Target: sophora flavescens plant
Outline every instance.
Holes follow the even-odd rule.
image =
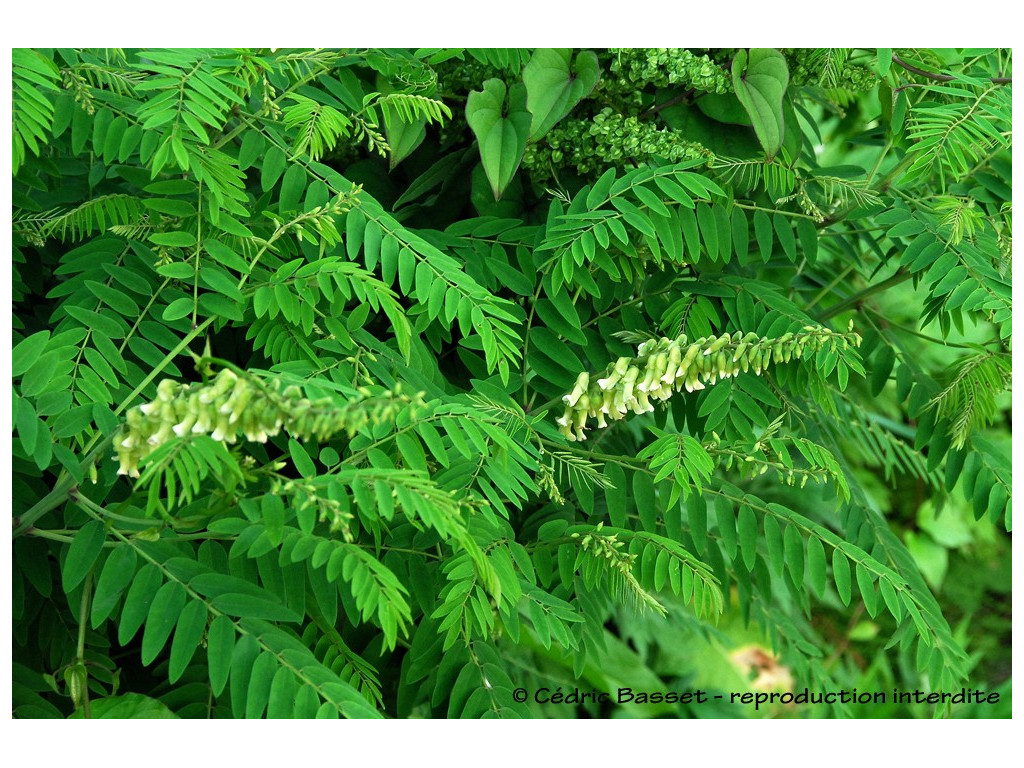
[[[773,691],[1009,690],[1009,624],[1012,58],[1005,49],[61,49],[13,50],[13,712],[16,717],[519,717],[1004,716],[1009,707],[909,703],[744,706],[728,694]],[[710,700],[666,696],[701,689]],[[591,692],[568,700],[544,692]]]

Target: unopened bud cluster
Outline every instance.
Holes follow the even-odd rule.
[[[611,77],[616,79],[620,90],[637,90],[649,85],[661,88],[673,86],[721,94],[733,92],[733,85],[729,68],[718,63],[709,55],[681,48],[613,48],[608,50],[612,58],[610,66]]]
[[[605,108],[591,119],[568,120],[553,129],[539,142],[528,146],[522,162],[536,180],[551,178],[557,169],[569,167],[584,176],[601,172],[611,166],[623,167],[658,158],[671,162],[700,159],[709,163],[714,159],[711,151],[698,143],[687,139],[683,132],[659,127],[656,123],[644,121],[635,116],[626,116]]]
[[[276,484],[272,492],[291,498],[291,507],[301,514],[307,510],[313,509],[319,522],[328,524],[331,533],[340,532],[345,540],[351,543],[354,539],[351,524],[354,519],[349,499],[338,483],[326,486],[322,484],[303,479],[290,479]]]
[[[194,435],[208,435],[215,440],[234,444],[240,434],[247,440],[263,443],[282,430],[302,439],[324,440],[344,430],[350,437],[370,420],[390,420],[402,408],[414,403],[422,403],[420,396],[406,397],[397,389],[376,397],[366,388],[359,389],[359,397],[340,406],[331,398],[312,400],[305,397],[301,388],[294,385],[284,386],[276,379],[258,379],[223,368],[211,382],[203,384],[183,384],[166,378],[158,384],[156,400],[128,410],[125,423],[115,440],[115,448],[120,466],[118,474],[139,477],[139,461],[171,439]]]
[[[585,440],[590,419],[596,419],[598,427],[606,427],[609,420],[620,420],[630,413],[641,414],[654,411],[653,401],[665,401],[678,391],[695,392],[726,378],[751,370],[758,375],[771,363],[782,363],[814,353],[826,346],[834,349],[860,345],[861,337],[854,333],[840,334],[823,327],[807,326],[799,333],[789,332],[775,339],[742,332],[700,338],[690,342],[687,337],[652,339],[639,345],[636,358],[622,357],[608,367],[600,377],[581,373],[572,391],[561,398],[566,406],[564,414],[556,420],[562,433],[572,441]]]
[[[624,575],[631,573],[633,565],[636,559],[636,555],[621,551],[625,543],[618,540],[617,534],[605,534],[601,533],[603,526],[603,521],[598,523],[595,530],[586,534],[581,537],[580,533],[572,533],[571,538],[579,540],[581,549],[595,557],[608,560],[614,568]]]

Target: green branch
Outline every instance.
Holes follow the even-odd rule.
[[[943,82],[951,82],[957,80],[955,76],[927,71],[912,65],[904,61],[896,55],[892,54],[892,61],[904,69],[910,72],[934,81]],[[1012,77],[986,77],[989,82],[996,84],[1012,84]]]

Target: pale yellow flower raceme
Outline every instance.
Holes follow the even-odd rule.
[[[602,428],[608,426],[608,420],[620,420],[630,413],[643,414],[654,410],[654,401],[665,401],[678,391],[695,392],[724,379],[752,370],[759,375],[769,363],[782,363],[816,353],[822,348],[839,349],[860,345],[861,337],[855,333],[842,334],[823,327],[805,326],[800,332],[784,334],[777,338],[760,337],[756,334],[739,332],[700,338],[689,343],[687,337],[653,339],[639,344],[636,357],[622,357],[610,364],[601,377],[581,372],[573,389],[562,398],[567,408],[557,422],[561,432],[572,441],[585,440],[589,419],[596,419],[596,426]]]
[[[411,404],[422,404],[422,395],[405,396],[397,388],[376,396],[364,388],[359,389],[355,398],[339,403],[331,398],[311,400],[304,396],[302,388],[294,385],[285,386],[276,378],[258,378],[222,369],[211,382],[200,384],[185,384],[165,379],[158,384],[156,400],[131,409],[114,444],[120,466],[117,474],[139,477],[139,462],[165,442],[190,435],[208,435],[215,440],[234,444],[240,434],[247,440],[263,443],[283,430],[296,437],[321,441],[344,430],[350,437],[370,420],[393,418],[398,410]]]

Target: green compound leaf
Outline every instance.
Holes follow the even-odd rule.
[[[68,554],[64,564],[62,575],[62,585],[65,592],[69,593],[80,584],[89,572],[100,553],[105,539],[104,525],[98,521],[90,521],[84,525],[76,535],[69,548]]]
[[[833,566],[833,576],[835,581],[838,594],[844,605],[849,605],[852,597],[851,572],[850,564],[848,558],[838,549],[834,549],[832,558]]]
[[[525,85],[518,83],[509,88],[501,80],[491,79],[484,82],[482,91],[471,92],[468,98],[466,110],[467,121],[478,141],[482,163],[495,199],[499,200],[512,179],[522,159],[530,131],[532,117],[526,106],[527,95]]]
[[[136,572],[137,556],[135,550],[129,547],[124,546],[115,548],[108,557],[99,576],[91,606],[91,624],[94,629],[109,617],[121,596],[122,592],[127,588]]]
[[[178,715],[174,714],[167,706],[158,700],[138,693],[127,693],[122,695],[106,697],[91,701],[89,717],[95,719],[178,719]],[[73,719],[85,718],[84,710],[80,708],[69,717]]]
[[[783,144],[785,132],[784,127],[783,100],[789,80],[788,67],[782,54],[776,50],[754,48],[748,53],[741,49],[733,61],[732,75],[737,96],[751,118],[755,132],[769,159],[773,159]]]
[[[827,577],[826,568],[826,555],[821,540],[815,537],[810,537],[807,542],[807,569],[812,587],[818,596],[824,595]]]
[[[292,671],[286,667],[279,667],[276,672],[271,685],[268,698],[266,718],[270,719],[285,718],[292,718],[295,707],[298,690],[298,684]]]
[[[301,618],[292,609],[271,600],[240,593],[228,593],[219,595],[212,600],[212,605],[218,610],[230,615],[255,619],[263,619],[271,621],[296,622]]]
[[[207,647],[207,662],[211,688],[215,696],[219,696],[225,687],[230,672],[232,656],[235,645],[235,633],[232,621],[226,616],[220,615],[211,624],[208,632]]]
[[[600,78],[600,70],[596,53],[584,50],[578,54],[570,71],[571,49],[538,49],[522,72],[527,94],[527,105],[532,117],[529,139],[534,142],[545,134],[593,90]]]
[[[186,593],[181,584],[173,580],[163,585],[154,596],[145,623],[142,644],[141,657],[143,664],[149,665],[161,651],[178,621],[186,600]]]
[[[191,600],[182,611],[178,619],[171,647],[168,677],[171,683],[176,682],[184,672],[196,650],[206,629],[208,612],[205,604],[198,600]]]
[[[289,439],[289,453],[296,468],[303,477],[311,477],[316,475],[316,469],[314,464],[306,450],[300,443],[293,438]]]
[[[159,567],[154,564],[148,564],[141,569],[133,580],[125,599],[118,628],[118,644],[125,645],[135,635],[146,619],[155,595],[162,582],[162,573]]]
[[[747,504],[740,507],[738,518],[738,538],[743,561],[748,571],[753,570],[757,557],[758,525],[753,511]]]

